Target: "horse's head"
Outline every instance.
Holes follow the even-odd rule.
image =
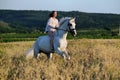
[[[77,34],[75,27],[76,26],[75,22],[75,18],[67,17],[63,18],[60,20],[60,26],[63,26],[63,28],[66,28],[66,31],[70,32],[72,36],[76,36]]]
[[[69,29],[68,29],[72,36],[76,36],[77,34],[75,27],[76,26],[75,22],[75,18],[71,18],[68,22],[68,25]]]

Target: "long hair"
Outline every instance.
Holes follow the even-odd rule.
[[[55,12],[57,11],[52,11],[49,15],[49,17],[53,17]]]

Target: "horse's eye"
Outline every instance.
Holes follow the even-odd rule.
[[[72,26],[71,22],[70,24],[69,22],[68,26]]]

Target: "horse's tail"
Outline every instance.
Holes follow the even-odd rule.
[[[26,58],[33,58],[34,56],[34,48],[33,47],[29,49],[28,49],[25,54],[26,56]]]

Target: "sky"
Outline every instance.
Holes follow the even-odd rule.
[[[78,11],[82,12],[95,13],[111,13],[120,14],[120,0],[0,0],[0,9],[5,9],[20,10],[46,10],[53,11],[51,10],[62,11]]]

